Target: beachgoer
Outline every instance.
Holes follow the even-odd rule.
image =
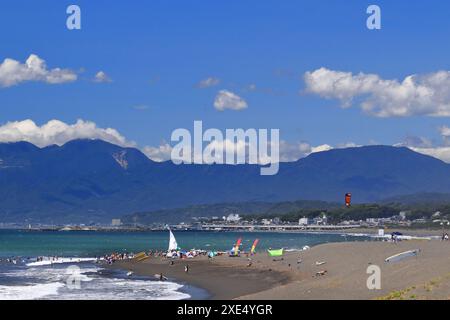
[[[184,269],[185,273],[188,273],[189,271],[189,266],[187,265],[185,265]]]

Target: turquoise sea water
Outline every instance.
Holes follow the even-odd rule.
[[[48,232],[9,230],[0,230],[0,299],[65,299],[74,300],[113,299],[187,299],[191,298],[202,299],[207,297],[208,293],[199,288],[194,288],[188,284],[178,283],[176,279],[162,282],[150,277],[127,277],[127,270],[117,270],[105,269],[103,265],[94,262],[91,258],[115,252],[136,252],[153,249],[167,250],[169,239],[169,232]],[[293,233],[249,233],[227,232],[174,232],[180,247],[184,249],[229,250],[239,237],[243,240],[243,250],[249,250],[255,238],[260,240],[257,251],[262,252],[266,249],[271,248],[302,249],[305,245],[312,246],[323,243],[362,240],[368,238],[331,234]],[[34,263],[37,256],[57,256],[67,262],[54,264]],[[80,283],[79,288],[73,289],[68,282],[74,275],[74,267]],[[76,258],[86,258],[80,263]],[[6,259],[14,257],[11,261]]]
[[[0,230],[0,257],[20,256],[25,257],[48,256],[73,257],[91,257],[100,256],[114,252],[137,252],[151,249],[166,250],[168,246],[169,236],[168,231],[148,232],[107,232],[79,231],[73,232],[41,231]],[[179,246],[183,249],[229,250],[239,237],[243,240],[243,250],[249,250],[254,240],[259,239],[258,250],[273,248],[300,249],[305,245],[312,246],[320,243],[363,240],[364,238],[334,234],[300,233],[280,233],[254,232],[248,233],[227,232],[174,231]]]

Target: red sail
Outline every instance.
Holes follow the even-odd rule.
[[[345,196],[345,205],[348,207],[352,206],[351,205],[351,193],[346,193]]]

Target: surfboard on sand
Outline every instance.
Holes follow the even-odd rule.
[[[410,257],[417,256],[420,251],[420,249],[415,249],[413,250],[405,251],[389,257],[385,259],[385,262],[396,262],[404,259]]]

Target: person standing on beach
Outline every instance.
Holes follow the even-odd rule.
[[[184,269],[185,273],[188,273],[189,271],[189,266],[187,265],[185,265]]]

